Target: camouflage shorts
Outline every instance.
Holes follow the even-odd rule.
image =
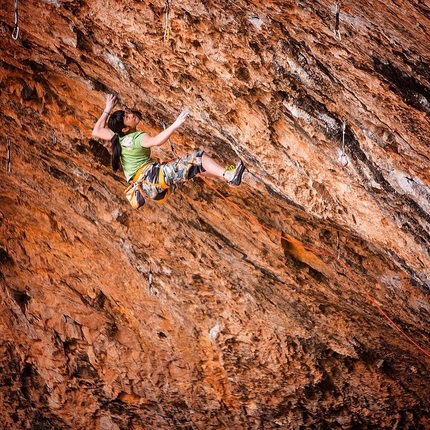
[[[164,176],[165,183],[170,186],[178,185],[186,181],[191,179],[199,173],[203,171],[202,166],[202,156],[204,151],[198,149],[197,151],[163,164],[162,165]]]
[[[165,192],[165,189],[157,185],[158,179],[158,172],[160,168],[163,170],[165,183],[172,189],[186,181],[191,179],[199,173],[204,171],[202,164],[202,156],[204,151],[198,150],[194,152],[168,162],[161,164],[155,163],[145,170],[144,175],[143,174],[145,181],[142,183],[142,187],[145,193],[149,198],[156,199],[161,194]]]

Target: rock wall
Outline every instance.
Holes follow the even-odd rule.
[[[1,66],[0,281],[1,419],[5,429],[366,429],[424,429],[430,427],[429,389],[430,336],[430,186],[428,145],[430,102],[430,7],[423,1],[284,1],[171,1],[27,0],[4,5],[1,11]],[[103,110],[106,93],[118,94],[121,106],[140,110],[143,115],[142,129],[155,135],[187,105],[193,114],[172,140],[179,154],[200,146],[222,163],[234,163],[240,156],[249,167],[241,187],[233,188],[218,180],[196,179],[177,190],[164,206],[149,201],[140,211],[133,211],[124,198],[125,179],[110,170],[109,143],[91,139],[91,128]],[[167,144],[154,152],[162,161],[173,157]],[[15,17],[20,31],[17,40],[12,39]]]

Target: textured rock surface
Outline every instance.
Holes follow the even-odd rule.
[[[161,1],[27,1],[19,2],[19,39],[13,41],[14,1],[5,2],[1,11],[1,70],[0,281],[1,419],[5,429],[305,429],[411,429],[430,428],[430,327],[430,184],[428,143],[430,103],[430,7],[423,1],[343,1],[339,8],[340,41],[333,38],[337,5],[328,1],[172,1],[169,9],[170,39],[164,42],[165,4]],[[140,211],[134,212],[123,199],[124,179],[110,171],[108,147],[91,139],[91,128],[102,111],[106,92],[118,93],[123,106],[139,109],[144,115],[144,129],[153,134],[161,130],[160,121],[171,122],[184,104],[194,113],[173,140],[179,154],[199,145],[220,161],[233,162],[239,155],[250,168],[240,189],[215,180],[205,183],[199,178],[183,187],[163,207],[150,202]],[[347,167],[339,167],[344,120]],[[156,152],[162,160],[172,157],[167,145]],[[8,137],[11,172],[7,172]]]

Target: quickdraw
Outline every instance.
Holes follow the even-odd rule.
[[[340,9],[340,5],[338,2],[336,5],[336,9],[335,14],[336,12],[335,24],[334,31],[333,29],[334,34],[334,38],[339,41],[341,41],[341,37],[339,29],[339,23]]]
[[[168,142],[170,146],[170,148],[173,154],[176,158],[179,158],[175,151],[173,144],[170,138],[169,137]],[[166,123],[162,122],[161,121],[161,126],[162,124],[164,131],[166,128]]]
[[[164,42],[165,42],[169,41],[170,37],[169,15],[170,9],[170,0],[166,0],[165,7],[165,19],[164,38]]]
[[[8,173],[12,172],[11,171],[11,149],[10,151],[11,143],[9,136],[7,139],[7,166],[6,168]]]
[[[17,40],[19,36],[18,14],[18,1],[20,0],[15,0],[14,9],[14,17],[15,21],[14,24],[14,29],[12,33],[12,36],[13,40]]]

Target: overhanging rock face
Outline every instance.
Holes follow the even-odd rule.
[[[430,299],[430,176],[429,172],[430,98],[430,7],[421,1],[388,2],[246,1],[27,1],[6,3],[1,10],[1,145],[0,208],[1,364],[0,415],[5,429],[365,429],[430,429]],[[175,192],[164,206],[150,201],[139,211],[133,211],[124,198],[125,180],[110,170],[109,143],[91,139],[91,128],[102,112],[107,93],[119,94],[121,107],[137,108],[143,115],[141,129],[155,135],[187,105],[193,114],[172,140],[180,155],[200,146],[221,163],[231,164],[241,157],[249,169],[237,189],[215,179],[196,179]],[[173,157],[167,144],[153,152],[163,161]]]

